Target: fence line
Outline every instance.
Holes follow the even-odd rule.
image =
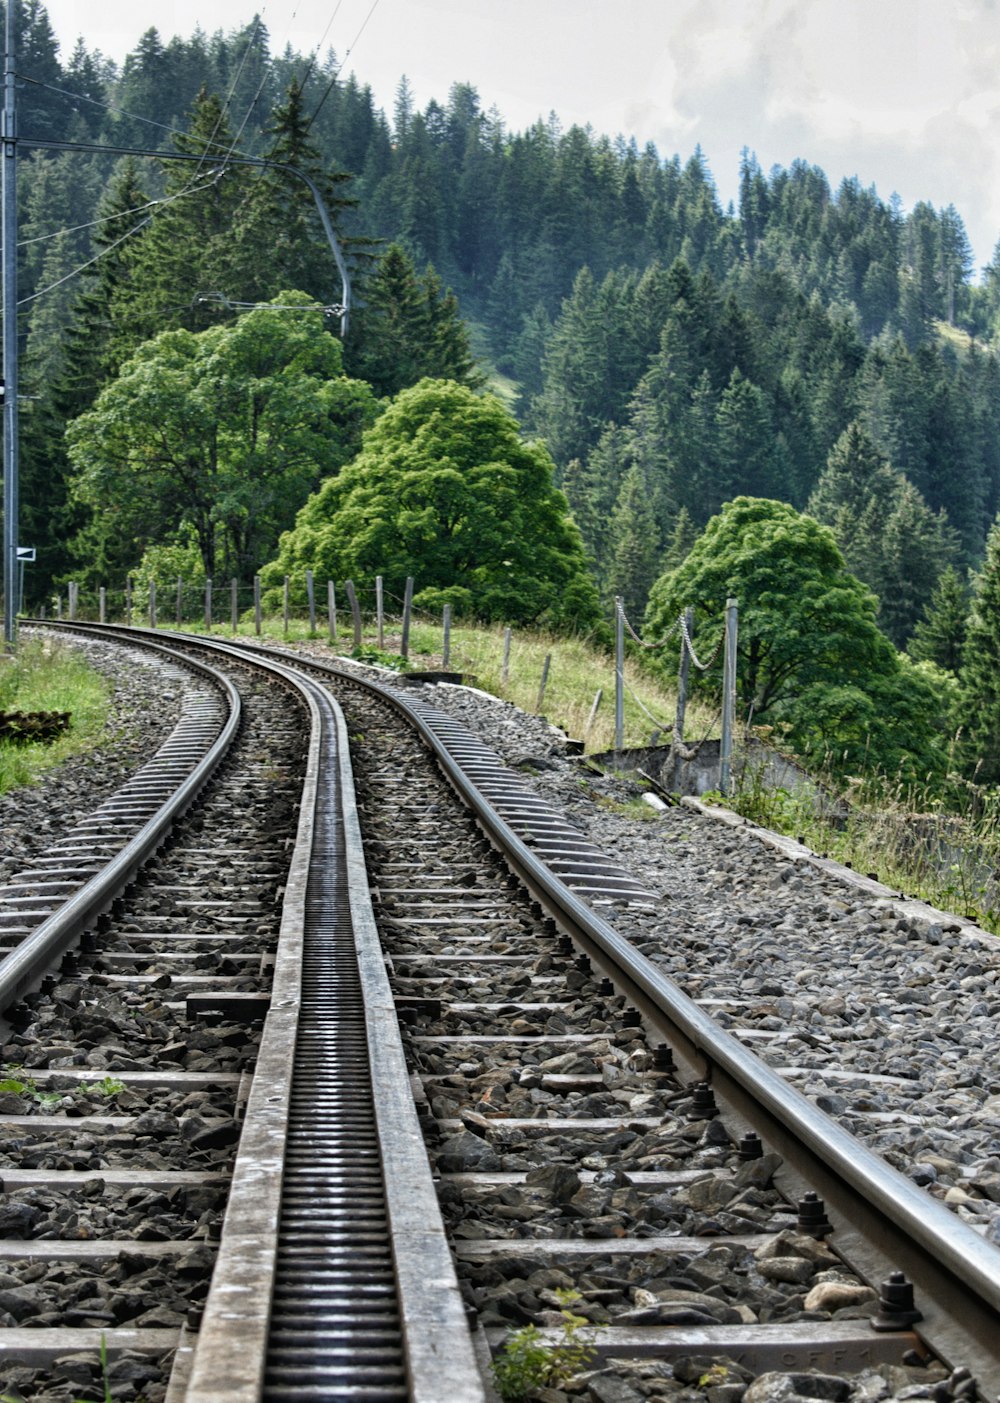
[[[634,704],[658,729],[669,731],[678,762],[689,757],[683,734],[689,665],[707,671],[726,645],[722,708],[724,727],[720,788],[725,793],[729,778],[735,685],[736,631],[735,601],[727,601],[727,627],[705,662],[696,655],[692,640],[692,618],[686,611],[656,643],[646,643],[627,619],[621,599],[615,599],[615,749],[623,748],[624,695],[627,690]],[[623,678],[626,631],[634,648],[663,648],[678,634],[680,660],[677,715],[672,726],[653,716]],[[65,598],[61,592],[51,600],[56,618],[107,620],[117,614],[130,624],[136,609],[147,616],[150,628],[159,627],[157,579],[143,580],[140,587],[130,574],[119,591],[101,584],[96,590],[82,589],[77,581],[68,581]],[[379,652],[386,648],[386,597],[399,607],[399,656],[409,658],[415,579],[407,576],[403,597],[385,595],[383,575],[378,575],[368,593],[373,596],[372,607],[365,607],[352,580],[341,582],[351,613],[353,649],[363,648],[365,619],[373,624]],[[280,613],[286,638],[293,622],[307,622],[310,637],[317,637],[317,583],[311,570],[304,570],[300,577],[284,576],[279,586],[270,588],[271,599],[280,598]],[[187,583],[180,575],[170,582],[174,585],[173,623],[179,628],[200,620],[207,633],[226,625],[215,617],[212,578]],[[249,586],[230,579],[229,627],[236,636],[242,623],[260,637],[263,624],[262,578],[256,573]],[[337,584],[331,579],[326,580],[327,628],[331,644],[338,641]],[[452,605],[445,605],[442,612],[441,666],[447,671],[451,655]],[[510,684],[512,629],[504,628],[500,686],[505,690]],[[541,713],[549,679],[551,656],[546,655],[534,707]],[[591,732],[603,693],[598,690],[584,731]]]

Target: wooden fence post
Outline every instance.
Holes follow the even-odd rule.
[[[591,730],[597,715],[603,696],[603,688],[599,688],[595,695],[583,733],[583,739],[586,740]]]
[[[316,632],[316,614],[314,588],[313,572],[308,568],[305,572],[305,577],[309,618],[309,630],[311,638]]]
[[[262,629],[261,590],[261,582],[259,574],[255,574],[253,578],[254,604],[255,632],[257,637],[260,637]]]
[[[231,629],[234,636],[238,633],[238,582],[236,578],[231,578]]]
[[[509,670],[511,646],[511,630],[508,626],[504,631],[503,658],[501,672],[501,685],[506,686],[509,682]]]
[[[544,661],[538,694],[535,709],[535,714],[541,714],[548,679],[551,660],[551,654],[546,654]]]
[[[126,626],[131,627],[132,619],[132,604],[133,586],[132,577],[128,576],[126,582],[125,602],[126,606]]]
[[[404,659],[408,658],[409,648],[409,637],[414,581],[413,577],[407,577],[404,592],[404,598],[400,654]]]
[[[361,613],[353,581],[347,580],[344,585],[347,593],[352,615],[354,631],[354,641],[353,645],[355,649],[360,649],[362,645],[362,622]]]
[[[327,591],[328,621],[329,633],[331,642],[337,642],[337,618],[335,585],[332,580],[328,580]]]
[[[377,646],[380,651],[384,649],[384,623],[383,600],[383,579],[382,575],[377,575],[375,581],[376,603]]]
[[[157,627],[157,617],[156,584],[155,579],[151,578],[149,585],[149,620],[150,628],[155,630]]]
[[[447,670],[450,660],[450,639],[451,617],[451,604],[445,604],[443,610],[443,635],[442,658],[442,667]]]
[[[284,635],[287,640],[289,630],[290,601],[289,586],[289,576],[285,575],[283,583],[283,621]]]
[[[175,623],[176,627],[180,628],[182,620],[183,586],[183,581],[182,577],[178,577],[176,583]]]
[[[102,585],[99,588],[99,622],[103,625],[106,621],[106,598],[107,594],[106,587]]]
[[[76,620],[77,612],[78,588],[77,583],[71,581],[68,585],[68,603],[69,619],[71,622]]]

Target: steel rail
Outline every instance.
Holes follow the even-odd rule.
[[[113,857],[0,961],[0,1009],[5,1009],[25,995],[125,889],[142,866],[162,842],[174,823],[195,801],[230,748],[240,726],[241,700],[232,682],[214,669],[163,645],[143,640],[142,645],[163,655],[171,661],[206,677],[222,691],[228,705],[228,717],[213,743],[161,807]]]
[[[1000,1389],[1000,1251],[875,1154],[721,1028],[607,921],[576,896],[517,835],[471,781],[448,746],[448,732],[467,745],[471,733],[449,717],[386,686],[341,673],[348,682],[379,694],[410,720],[437,757],[449,782],[471,807],[485,831],[547,912],[599,956],[652,1020],[679,1039],[689,1061],[701,1066],[722,1099],[760,1128],[760,1107],[766,1118],[765,1136],[805,1184],[821,1193],[841,1221],[832,1244],[875,1285],[891,1270],[902,1269],[916,1286],[923,1321],[913,1327],[949,1365],[970,1367],[982,1388]]]
[[[318,1385],[326,1396],[356,1396],[341,1370],[356,1368],[358,1396],[398,1399],[392,1384],[365,1383],[364,1362],[380,1367],[385,1342],[364,1318],[351,1336],[350,1309],[340,1302],[325,1321],[303,1304],[277,1309],[273,1289],[282,1279],[282,1219],[291,1216],[292,1281],[325,1253],[307,1242],[313,1216],[322,1227],[322,1171],[308,1164],[304,1175],[285,1158],[294,1140],[296,1087],[301,1072],[289,1054],[304,1044],[331,1041],[322,1029],[309,1035],[309,1001],[303,969],[311,928],[345,922],[363,996],[361,1018],[368,1063],[401,1342],[404,1393],[410,1403],[485,1403],[485,1395],[412,1094],[395,1008],[371,904],[343,711],[325,688],[284,656],[252,660],[298,692],[310,713],[310,740],[299,822],[286,888],[271,997],[244,1119],[215,1271],[198,1336],[181,1346],[171,1391],[189,1403],[249,1403],[303,1396]],[[351,1190],[330,1189],[333,1245],[327,1256],[363,1258],[371,1209],[363,1202],[353,1210],[361,1226],[351,1237]],[[317,1123],[326,1112],[330,1079],[339,1068],[331,1061],[301,1074]],[[176,633],[184,645],[247,663],[247,650],[221,640]],[[151,631],[74,623],[77,632],[148,643]],[[343,884],[318,870],[333,849],[340,849]],[[356,1064],[342,1099],[355,1104],[364,1096]],[[348,1293],[363,1290],[364,1259],[349,1271]],[[322,1147],[308,1137],[304,1157],[322,1159]],[[308,1379],[311,1358],[329,1376]],[[295,1200],[315,1194],[318,1203],[297,1209]],[[329,1001],[322,1000],[318,1021],[329,1022]],[[354,1104],[349,1108],[347,1136],[358,1120]],[[333,984],[345,982],[335,968],[326,978]],[[283,1194],[291,1186],[293,1202],[289,1213]],[[350,1165],[330,1177],[348,1177]]]
[[[364,1002],[364,1021],[406,1368],[410,1403],[481,1403],[485,1398],[413,1100],[392,996],[370,900],[345,723],[340,707],[320,684],[272,657],[264,664],[298,689],[310,710],[311,732],[307,774],[276,959],[274,992],[261,1043],[257,1067],[269,1069],[267,1078],[255,1074],[213,1283],[194,1352],[185,1403],[252,1403],[273,1396],[264,1378],[267,1332],[272,1322],[272,1288],[278,1268],[278,1232],[265,1239],[261,1225],[277,1229],[292,1088],[285,1060],[301,1029],[300,953],[315,896],[310,883],[314,858],[331,836],[329,819],[324,840],[321,811],[328,786],[337,786],[347,878],[346,893]],[[186,641],[241,658],[246,652],[225,642],[188,637]]]

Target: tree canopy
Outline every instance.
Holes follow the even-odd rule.
[[[893,772],[901,765],[925,770],[939,766],[935,730],[939,710],[933,687],[912,666],[908,668],[875,623],[876,601],[869,589],[847,571],[831,530],[781,502],[739,496],[710,521],[682,564],[660,578],[652,589],[646,619],[647,638],[664,637],[687,605],[695,607],[695,649],[708,654],[721,631],[726,599],[734,596],[739,603],[738,700],[744,718],[781,725],[798,752],[813,760],[828,759],[839,770],[870,761]],[[709,676],[709,685],[718,689],[721,658]]]
[[[149,546],[179,541],[193,528],[206,575],[251,575],[309,493],[327,475],[352,457],[360,443],[362,428],[375,418],[375,401],[369,386],[341,374],[341,347],[305,294],[285,292],[270,306],[250,311],[232,324],[195,333],[181,329],[166,331],[140,347],[88,410],[67,427],[74,497],[95,513],[89,539],[102,565],[130,568]]]
[[[482,619],[521,623],[545,621],[557,626],[592,624],[598,614],[596,591],[587,573],[581,541],[562,494],[553,486],[552,463],[544,446],[520,439],[516,422],[493,395],[478,395],[455,382],[426,379],[399,394],[365,436],[362,450],[348,466],[325,482],[300,511],[294,529],[283,535],[277,559],[263,571],[264,583],[275,587],[286,574],[300,577],[306,568],[334,580],[352,579],[358,587],[370,586],[380,574],[388,591],[401,596],[407,575],[417,580],[420,601],[430,605],[449,599],[460,612]]]

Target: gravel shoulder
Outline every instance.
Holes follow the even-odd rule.
[[[115,792],[136,770],[146,763],[172,730],[180,713],[187,681],[185,672],[138,649],[123,653],[120,647],[63,636],[64,644],[85,648],[89,664],[107,679],[111,694],[105,738],[93,751],[76,756],[42,776],[37,784],[13,790],[0,797],[0,883],[56,841],[61,834]]]

